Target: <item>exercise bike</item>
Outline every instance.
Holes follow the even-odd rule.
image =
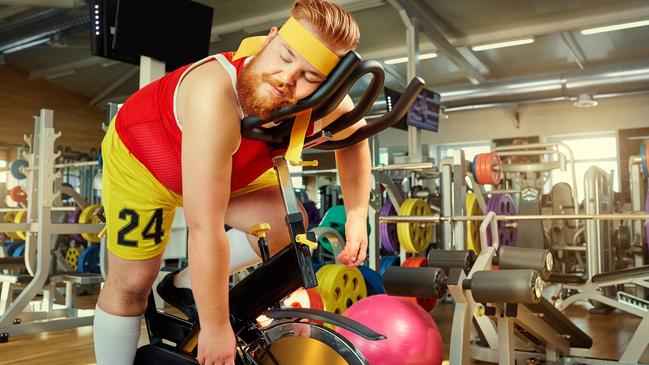
[[[310,249],[317,247],[317,237],[306,232],[291,181],[285,155],[276,155],[274,162],[286,211],[286,222],[293,241],[276,255],[269,257],[267,242],[263,233],[267,227],[260,225],[256,226],[263,263],[259,267],[230,289],[229,294],[230,319],[236,339],[236,365],[271,364],[294,365],[300,364],[321,365],[349,364],[354,365],[368,364],[362,354],[346,339],[325,324],[346,329],[370,340],[381,340],[386,338],[361,324],[336,314],[307,308],[280,309],[278,303],[297,289],[318,286],[312,264]],[[296,115],[312,108],[312,120],[318,120],[335,109],[358,79],[367,74],[372,76],[370,83],[354,109],[340,117],[315,136],[306,137],[304,147],[333,150],[353,145],[391,126],[403,118],[412,103],[423,87],[424,81],[418,78],[413,79],[392,110],[364,126],[344,140],[332,141],[331,136],[352,125],[365,116],[383,87],[384,75],[382,66],[377,61],[362,61],[357,53],[349,52],[320,87],[312,95],[292,106],[281,109],[267,120],[247,116],[242,122],[242,135],[246,138],[264,141],[277,151],[286,150]],[[196,354],[200,325],[157,310],[152,296],[150,294],[145,319],[150,343],[138,348],[135,365],[165,364],[170,365],[197,365]],[[273,321],[269,326],[263,327],[255,320],[262,314]],[[262,128],[267,122],[283,122],[272,129]]]

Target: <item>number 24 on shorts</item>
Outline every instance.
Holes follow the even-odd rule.
[[[137,247],[138,241],[126,239],[126,235],[135,229],[140,226],[140,215],[136,210],[125,208],[119,212],[119,219],[128,222],[125,226],[118,231],[117,243],[126,246]],[[142,231],[142,240],[153,240],[157,244],[163,241],[164,231],[162,227],[163,213],[162,208],[158,208],[154,212],[151,218]]]

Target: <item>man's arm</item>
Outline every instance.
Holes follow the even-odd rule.
[[[367,221],[370,190],[371,162],[369,147],[367,140],[363,140],[357,144],[335,151],[335,155],[339,178],[343,194],[347,219],[346,228],[346,245],[338,258],[341,263],[352,266],[360,264],[365,260],[367,253]],[[341,103],[334,113],[323,120],[323,126],[329,125],[337,117],[354,108],[351,99],[348,95]],[[338,140],[344,139],[366,124],[366,120],[362,119],[352,126],[336,134],[333,139]]]
[[[225,216],[229,199],[232,155],[240,139],[240,122],[230,81],[224,70],[217,63],[210,63],[196,69],[183,80],[178,98],[179,119],[182,124],[182,152],[183,202],[189,234],[189,258],[193,292],[201,321],[201,336],[211,336],[209,340],[220,345],[222,349],[199,342],[199,359],[221,361],[229,353],[234,354],[234,340],[229,320],[228,293],[229,258],[229,244],[224,230]]]

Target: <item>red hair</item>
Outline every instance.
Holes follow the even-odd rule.
[[[320,35],[327,45],[334,50],[341,50],[346,51],[356,49],[360,38],[360,31],[356,22],[350,13],[339,6],[328,1],[314,0],[296,0],[291,12],[291,16],[298,20],[304,20],[311,24]]]

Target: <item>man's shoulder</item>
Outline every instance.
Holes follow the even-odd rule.
[[[201,93],[214,93],[221,94],[225,92],[229,92],[233,89],[231,77],[226,69],[218,61],[214,60],[215,61],[204,62],[193,69],[185,76],[181,86],[186,91],[195,90]]]

